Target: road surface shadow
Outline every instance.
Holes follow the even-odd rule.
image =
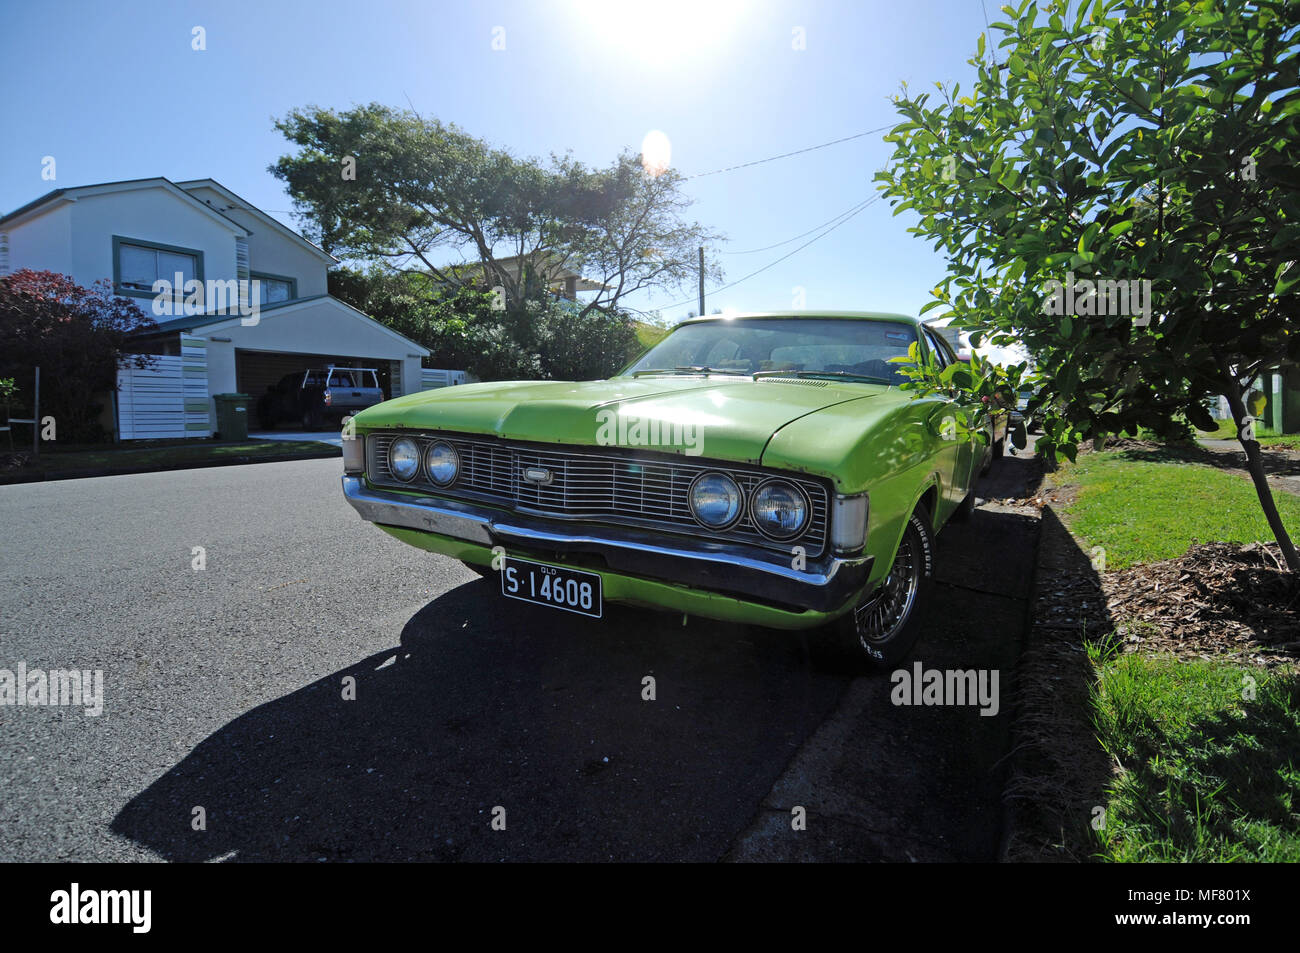
[[[804,748],[764,800],[763,811],[730,848],[725,858],[732,861],[942,862],[995,860],[998,851],[1016,666],[1025,634],[1039,523],[1036,509],[989,504],[979,506],[968,521],[946,525],[936,540],[935,585],[919,639],[911,655],[891,671],[855,681],[834,714]],[[1041,465],[1032,455],[999,459],[977,487],[978,497],[987,500],[1032,498],[1041,480]],[[995,689],[988,704],[927,701],[910,688],[935,673],[971,672]],[[804,829],[794,827],[794,809],[806,811]]]
[[[458,586],[429,603],[403,626],[400,644],[233,719],[122,808],[111,829],[172,861],[599,860],[717,860],[751,821],[794,755],[839,703],[850,680],[811,663],[804,635],[678,617],[613,606],[601,622],[503,599],[490,579]],[[870,716],[843,750],[837,770],[870,790],[914,836],[951,845],[949,856],[982,860],[994,856],[1007,716],[981,717],[972,710],[893,707],[886,673],[860,681],[871,698]],[[953,524],[939,536],[939,594],[915,657],[929,667],[1010,669],[1018,651],[1032,563],[1032,519],[981,507],[967,524]],[[1037,482],[1033,460],[1007,458],[981,483],[981,496],[1023,497]],[[846,855],[907,859],[906,849],[879,854],[860,830],[847,833],[865,846]],[[205,812],[206,830],[193,829],[198,807]],[[505,830],[493,826],[502,808]]]
[[[812,668],[799,636],[678,618],[614,607],[603,623],[503,599],[489,581],[476,581],[441,595],[408,621],[399,645],[235,718],[125,806],[111,828],[169,860],[330,861],[427,860],[715,860],[748,819],[794,751],[836,703],[847,680]],[[206,812],[206,830],[191,829],[196,806]],[[490,826],[497,808],[505,808],[505,831]],[[355,700],[343,699],[346,679],[355,679]],[[655,700],[644,700],[647,676],[654,678]]]

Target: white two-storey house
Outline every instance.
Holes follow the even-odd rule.
[[[375,367],[389,397],[421,390],[421,362],[429,351],[328,294],[326,272],[337,259],[211,179],[175,182],[162,177],[54,190],[0,219],[0,275],[26,268],[64,273],[83,286],[111,278],[117,293],[138,298],[140,307],[158,323],[158,332],[140,340],[137,350],[185,360],[189,382],[179,406],[158,408],[155,419],[173,421],[183,412],[182,430],[194,436],[213,432],[212,394],[243,393],[254,403],[271,385],[290,372],[328,364]],[[113,421],[123,437],[161,435],[161,429],[137,426],[147,413],[131,406],[133,395],[123,394]],[[189,281],[210,288],[242,288],[243,299],[208,295],[197,305],[182,292]],[[178,275],[182,284],[171,295],[159,293],[157,281],[176,283]]]

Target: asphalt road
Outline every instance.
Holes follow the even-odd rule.
[[[610,607],[603,623],[514,602],[459,564],[406,547],[358,519],[339,493],[340,461],[329,459],[0,487],[0,668],[103,670],[104,712],[93,718],[77,707],[0,707],[0,860],[696,860],[809,857],[839,859],[992,858],[997,838],[998,759],[1005,753],[1008,704],[995,719],[970,710],[892,707],[887,677],[850,680],[816,668],[800,636]],[[926,665],[1013,666],[1032,551],[1033,521],[1022,514],[985,510],[939,537],[941,607],[917,652]],[[1013,495],[1027,465],[1013,459],[995,468],[988,494]],[[808,805],[809,829],[787,835],[790,796]],[[656,700],[642,699],[644,677],[656,678]],[[204,547],[205,569],[194,571],[194,547]]]

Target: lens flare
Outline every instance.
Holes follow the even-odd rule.
[[[644,171],[651,177],[656,177],[667,171],[671,162],[671,143],[667,135],[659,130],[652,130],[645,135],[641,147],[641,159]]]

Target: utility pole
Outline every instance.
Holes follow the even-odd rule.
[[[698,250],[699,256],[699,314],[704,317],[705,311],[705,280],[704,249],[701,245]]]

